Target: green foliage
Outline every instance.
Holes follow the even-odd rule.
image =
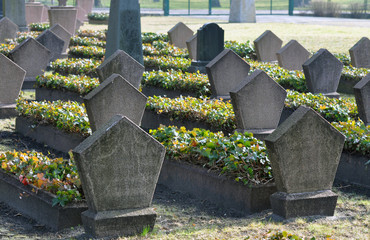
[[[101,40],[97,38],[91,37],[86,37],[72,36],[70,42],[70,46],[92,46],[105,47],[106,45],[106,41]]]
[[[338,53],[334,53],[336,54],[333,54],[336,58],[342,62],[345,66],[350,66],[351,62],[350,57],[348,54]]]
[[[13,39],[7,39],[4,41],[8,44],[12,44],[17,45],[22,42],[28,38],[37,38],[38,35],[40,35],[40,32],[34,31],[30,32],[19,32],[17,33],[17,37]]]
[[[167,42],[159,41],[155,41],[150,44],[149,43],[143,44],[143,55],[150,56],[170,56],[177,57],[188,58],[188,53],[187,49],[184,49],[176,47],[172,45]]]
[[[95,46],[71,46],[69,49],[69,56],[73,58],[80,58],[97,59],[99,60],[103,58],[105,54],[105,49],[101,47]]]
[[[109,18],[109,13],[99,13],[95,12],[93,13],[89,13],[88,15],[88,19],[90,20],[103,21],[107,21]]]
[[[274,240],[304,240],[304,238],[302,238],[294,234],[291,234],[285,231],[279,231],[275,233],[274,233],[267,238],[265,239]],[[310,238],[310,240],[315,240],[314,236],[313,238]]]
[[[1,53],[8,57],[11,50],[12,51],[15,47],[17,45],[12,44],[0,44],[0,53]]]
[[[50,68],[56,73],[58,73],[66,76],[71,74],[78,75],[87,75],[91,77],[97,77],[96,71],[95,70],[102,62],[102,61],[94,59],[77,59],[71,58],[69,59],[59,59],[55,61],[50,64]]]
[[[167,34],[156,33],[148,32],[143,32],[142,35],[142,42],[145,43],[151,43],[155,41],[160,41],[167,42],[169,41],[168,36]]]
[[[77,35],[77,36],[82,38],[89,37],[87,38],[91,37],[96,38],[103,41],[106,41],[106,34],[107,30],[78,30]]]
[[[154,70],[158,70],[167,71],[171,69],[174,70],[180,70],[184,72],[189,68],[191,64],[191,60],[189,59],[179,57],[165,56],[144,56],[144,64],[146,68]]]
[[[241,57],[244,58],[252,60],[256,60],[257,58],[255,50],[254,45],[251,41],[248,40],[247,42],[243,43],[239,43],[235,41],[225,41],[224,47],[227,49],[231,49],[232,50]]]
[[[267,156],[266,148],[263,142],[253,137],[251,133],[236,133],[226,136],[221,132],[214,133],[208,130],[195,128],[191,131],[187,131],[184,127],[179,128],[171,126],[167,127],[162,126],[155,130],[150,130],[150,134],[166,147],[166,154],[173,159],[189,162],[196,165],[200,165],[212,170],[219,172],[245,184],[263,184],[272,181],[271,168],[269,160]]]
[[[343,71],[342,69],[342,74],[341,78],[344,80],[350,81],[357,82],[359,81],[369,73],[370,73],[370,69],[362,68],[357,68],[350,66],[344,66]]]
[[[32,23],[28,25],[29,31],[37,31],[41,32],[50,28],[50,24],[48,23]]]

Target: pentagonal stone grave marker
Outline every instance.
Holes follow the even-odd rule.
[[[289,70],[303,70],[302,65],[305,62],[309,59],[310,55],[310,53],[300,44],[295,40],[291,40],[283,47],[276,53],[279,66]]]
[[[230,94],[235,114],[237,127],[238,131],[245,131],[252,132],[258,138],[263,139],[277,127],[283,110],[285,99],[287,94],[284,88],[283,88],[271,78],[262,70],[256,70],[242,82]]]
[[[5,39],[11,39],[16,38],[18,29],[18,26],[8,18],[7,17],[3,17],[0,21],[0,42],[2,42],[3,43]]]
[[[265,62],[270,62],[277,61],[277,57],[276,54],[280,49],[282,45],[282,40],[278,37],[271,31],[267,30],[255,40],[254,41],[255,48],[258,61]]]
[[[193,36],[194,32],[182,22],[179,22],[172,28],[168,31],[168,36],[170,43],[177,47],[182,48],[186,48],[186,40],[187,40]]]
[[[360,117],[366,125],[370,125],[370,74],[367,74],[365,77],[354,86],[355,97],[359,114]]]
[[[20,32],[21,31],[27,31],[28,29],[25,16],[25,0],[2,0],[3,6],[3,13],[5,17],[7,17],[18,26]]]
[[[273,194],[270,199],[274,213],[282,217],[287,218],[318,215],[332,216],[334,213],[337,197],[331,190],[341,155],[345,139],[345,136],[342,134],[316,112],[309,108],[301,106],[270,135],[265,139],[274,177],[278,192]]]
[[[51,7],[48,11],[49,16],[50,26],[55,26],[53,25],[59,24],[63,27],[70,33],[74,35],[76,31],[77,11],[75,8],[67,7]]]
[[[370,68],[370,41],[367,37],[363,37],[349,50],[351,61],[352,66],[359,68]]]
[[[131,235],[141,233],[146,226],[153,230],[156,217],[156,213],[150,208],[154,192],[165,155],[165,148],[161,144],[126,117],[116,115],[73,150],[74,156],[89,209],[82,213],[82,219],[86,232],[96,237]]]
[[[249,64],[245,61],[233,51],[229,49],[225,49],[210,62],[206,65],[206,69],[211,86],[212,96],[218,98],[229,99],[230,97],[229,93],[243,81],[247,78],[250,68]]]
[[[65,42],[58,36],[53,32],[49,30],[45,30],[44,32],[39,35],[36,39],[37,41],[47,48],[51,52],[51,56],[50,61],[53,61],[61,57],[61,56]]]
[[[140,92],[119,74],[112,74],[112,75],[87,95],[84,97],[84,101],[89,119],[92,131],[95,131],[107,122],[108,122],[110,118],[117,114],[120,114],[126,116],[136,124],[140,126],[142,118],[144,113],[147,100],[147,97]]]
[[[59,24],[54,24],[49,30],[51,31],[61,38],[64,42],[64,44],[62,52],[64,54],[66,54],[67,50],[67,49],[69,46],[70,40],[72,36],[73,35],[64,28],[64,27]]]
[[[255,1],[253,0],[235,0],[231,1],[229,18],[229,22],[232,23],[255,23],[256,21],[256,16]]]
[[[29,81],[33,82],[38,75],[42,74],[47,67],[50,61],[51,53],[46,47],[32,38],[28,38],[14,48],[9,54],[10,58],[17,64],[26,71],[26,78],[24,82]]]
[[[193,60],[197,59],[197,34],[195,34],[187,40],[186,43],[189,54],[189,58]]]
[[[102,82],[109,77],[114,73],[119,74],[128,81],[135,87],[138,89],[140,85],[145,69],[145,67],[125,52],[121,50],[117,50],[117,51],[103,62],[96,70],[99,77],[99,81]]]
[[[315,94],[321,93],[326,96],[331,97],[337,97],[340,95],[336,92],[338,87],[343,67],[343,63],[340,61],[326,49],[321,49],[316,53],[301,66],[303,66],[304,74],[306,79],[306,83],[309,91]]]

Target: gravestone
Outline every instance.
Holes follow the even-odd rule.
[[[76,22],[76,29],[74,30],[78,31],[80,28],[80,27],[84,25],[84,22],[79,19],[77,19]]]
[[[190,72],[195,72],[199,71],[202,73],[206,73],[205,66],[220,53],[224,50],[224,30],[215,23],[208,23],[203,25],[200,29],[197,30],[197,48],[196,60],[192,61],[191,65],[188,70]]]
[[[263,140],[267,136],[274,131],[278,125],[284,106],[285,99],[287,94],[284,88],[282,87],[271,78],[262,70],[256,70],[236,87],[230,94],[235,115],[237,128],[237,131],[242,132],[251,132],[258,138]]]
[[[309,59],[310,55],[310,53],[300,44],[295,40],[291,40],[283,47],[276,53],[279,66],[286,69],[291,70],[298,70],[303,71],[302,64],[305,62]]]
[[[97,130],[112,118],[114,115],[119,114],[126,116],[136,124],[140,126],[147,100],[147,97],[144,95],[136,88],[121,76],[118,74],[113,74],[96,88],[84,97],[84,101],[89,119],[91,128],[93,132]]]
[[[0,53],[0,86],[1,84],[0,91],[0,118],[14,117],[18,115],[15,109],[16,106],[15,102],[19,95],[25,76],[26,72],[20,67],[4,55]]]
[[[370,74],[367,74],[364,78],[355,85],[354,88],[355,97],[359,114],[360,118],[361,118],[365,125],[370,125]]]
[[[49,16],[50,26],[55,26],[53,25],[59,24],[63,27],[70,33],[74,35],[76,31],[77,11],[75,8],[69,7],[51,7],[48,11]]]
[[[142,39],[141,34],[140,5],[137,0],[128,0],[124,1],[116,0],[111,0],[108,27],[107,37],[106,50],[105,58],[108,58],[118,50],[123,50],[140,63],[144,65],[143,60]]]
[[[156,214],[150,206],[165,156],[165,147],[126,117],[115,115],[110,120],[74,149],[73,153],[89,209],[81,214],[82,220],[86,233],[95,237],[106,237],[134,235],[142,233],[144,228],[154,229]]]
[[[25,0],[3,0],[3,15],[8,18],[18,26],[20,32],[21,31],[28,31],[28,29],[25,16]]]
[[[186,41],[187,40],[193,36],[194,32],[182,22],[179,22],[172,28],[168,31],[168,34],[169,42],[175,46],[181,48],[187,48]]]
[[[27,25],[31,23],[41,23],[43,19],[44,9],[44,5],[39,2],[27,2],[25,6],[25,13],[26,21]]]
[[[77,0],[77,6],[82,8],[87,14],[91,13],[93,8],[94,2],[94,0]]]
[[[81,21],[81,23],[88,21],[87,14],[88,14],[84,9],[79,6],[76,7],[77,13],[77,19]]]
[[[4,40],[7,39],[11,39],[16,38],[18,30],[18,25],[17,25],[10,20],[9,18],[5,17],[4,17],[0,19],[0,43],[4,43]]]
[[[250,65],[246,62],[238,55],[233,51],[229,49],[225,49],[211,61],[206,65],[206,69],[210,83],[211,87],[212,97],[226,99],[230,99],[229,91],[231,91],[247,78],[248,74],[250,70]]]
[[[63,7],[67,5],[67,0],[58,0],[58,6],[62,6]]]
[[[0,20],[3,16],[3,0],[0,0]]]
[[[187,48],[189,53],[189,58],[193,60],[196,60],[197,58],[197,34],[194,34],[193,36],[186,41]]]
[[[63,45],[62,55],[67,55],[67,49],[69,46],[70,40],[72,36],[73,35],[64,28],[64,27],[59,24],[54,24],[49,30],[56,34],[59,37],[64,41],[64,47]]]
[[[49,30],[46,30],[40,34],[36,39],[36,41],[37,41],[47,48],[51,53],[50,61],[53,61],[61,57],[61,56],[65,42],[59,37],[56,34]]]
[[[28,38],[14,48],[9,54],[10,59],[11,59],[23,69],[26,71],[26,78],[24,83],[24,87],[31,88],[35,81],[36,76],[41,75],[48,65],[50,61],[51,53],[46,47],[32,38]]]
[[[370,68],[370,41],[367,37],[363,37],[349,50],[351,61],[351,63],[353,67],[362,68]]]
[[[136,88],[139,89],[140,84],[142,80],[144,71],[145,71],[145,67],[125,52],[121,50],[117,50],[117,51],[102,63],[96,70],[97,74],[98,74],[100,83],[101,83],[110,76],[115,73],[120,75],[129,82]]]
[[[316,53],[302,65],[303,68],[307,86],[309,91],[315,94],[321,93],[326,96],[331,97],[339,97],[339,94],[336,92],[338,87],[343,67],[343,63],[340,61],[326,49],[321,49]]]
[[[265,140],[275,181],[278,192],[271,195],[270,197],[273,213],[284,218],[289,218],[318,215],[328,216],[332,216],[336,207],[337,195],[331,191],[345,140],[345,136],[342,134],[316,112],[309,108],[301,106],[270,135]]]
[[[258,61],[265,62],[272,62],[277,61],[277,57],[276,54],[280,49],[282,45],[282,40],[278,37],[271,31],[270,30],[266,30],[266,31],[255,40],[254,39],[254,44]]]
[[[255,0],[235,0],[231,1],[229,18],[229,22],[232,23],[256,23],[256,17]]]

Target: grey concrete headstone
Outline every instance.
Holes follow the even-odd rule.
[[[63,27],[70,33],[74,35],[76,31],[77,11],[75,8],[67,7],[53,7],[48,10],[50,25],[51,26],[55,26],[53,25],[59,24]]]
[[[73,150],[74,156],[88,205],[88,210],[82,213],[82,220],[87,233],[96,237],[131,235],[141,233],[145,227],[153,228],[156,216],[155,212],[150,208],[153,196],[165,155],[165,148],[151,136],[126,117],[115,115],[111,119]]]
[[[80,8],[84,9],[87,14],[91,13],[94,5],[94,0],[77,0],[77,6],[82,7]]]
[[[120,75],[138,89],[142,80],[143,74],[146,68],[125,52],[122,50],[118,50],[103,62],[96,70],[99,77],[99,81],[102,82],[113,74],[115,73]]]
[[[79,6],[76,6],[77,14],[77,19],[80,20],[81,23],[88,21],[87,14],[88,14],[84,9]],[[78,31],[78,28],[77,29]]]
[[[8,18],[7,17],[3,17],[0,21],[0,42],[3,43],[5,39],[11,39],[16,38],[18,30],[19,29],[17,25]]]
[[[284,106],[285,99],[287,94],[284,88],[282,87],[271,78],[262,70],[256,70],[236,87],[230,94],[234,111],[235,113],[236,123],[238,131],[246,131],[251,132],[262,138],[272,132],[278,125]]]
[[[49,6],[45,5],[44,4],[42,19],[41,23],[42,22],[49,22],[49,18],[48,14]]]
[[[310,53],[299,43],[295,40],[291,40],[283,47],[276,53],[279,66],[286,69],[291,70],[303,70],[302,65],[305,62],[309,59],[310,55]]]
[[[140,5],[137,0],[128,0],[124,1],[118,0],[111,0],[108,27],[106,49],[106,53],[105,58],[108,58],[118,50],[123,50],[140,63],[144,64],[143,60],[142,39],[141,34]]]
[[[1,84],[0,91],[0,104],[15,104],[16,99],[19,95],[26,73],[23,69],[4,55],[0,53],[0,86]]]
[[[366,125],[370,125],[370,74],[367,74],[364,78],[355,85],[354,88],[355,97],[359,114],[360,117]]]
[[[189,58],[193,60],[196,60],[197,58],[197,34],[195,34],[187,40],[186,43],[189,54]]]
[[[232,1],[231,1],[229,18],[229,22],[232,23],[255,23],[256,21],[256,17],[255,0],[234,0]]]
[[[332,97],[336,97],[340,95],[336,92],[338,87],[343,67],[343,63],[340,61],[326,49],[321,49],[316,53],[302,65],[303,68],[307,86],[309,91],[315,94],[321,93],[327,96]]]
[[[175,46],[181,48],[187,48],[186,41],[193,36],[194,32],[182,22],[179,22],[172,28],[168,31],[168,34],[169,42]]]
[[[216,56],[224,50],[224,30],[221,28],[215,23],[206,23],[208,24],[204,24],[201,28],[197,30],[197,60],[199,61],[203,61],[208,62],[215,58]]]
[[[51,54],[50,62],[51,61],[53,61],[61,57],[61,56],[65,42],[58,36],[56,34],[49,30],[45,30],[44,32],[39,35],[36,39],[36,40],[48,49],[50,50]]]
[[[59,24],[54,24],[49,30],[56,34],[58,36],[64,41],[64,45],[63,48],[62,53],[66,53],[69,46],[70,40],[72,36],[73,35],[64,28],[64,27]]]
[[[140,92],[131,84],[121,76],[118,74],[113,74],[96,88],[84,97],[84,101],[89,119],[92,131],[95,131],[105,124],[112,117],[117,114],[126,116],[136,124],[140,126],[142,118],[144,113],[147,100],[147,97]]]
[[[229,99],[230,97],[229,93],[235,88],[243,81],[246,79],[250,70],[250,65],[246,62],[238,55],[233,51],[229,49],[225,49],[211,61],[206,65],[206,69],[210,83],[213,97],[220,98]]]
[[[359,68],[370,68],[370,41],[367,37],[363,37],[349,50],[351,61],[352,66]]]
[[[255,40],[254,39],[254,44],[258,61],[265,62],[270,62],[277,61],[276,53],[279,51],[282,45],[282,40],[278,37],[271,31],[270,30],[266,30],[266,31]]]
[[[3,12],[4,16],[9,18],[11,21],[18,25],[19,29],[19,31],[28,31],[28,29],[25,16],[25,0],[3,0]]]
[[[28,38],[18,45],[11,51],[9,55],[12,60],[22,68],[26,71],[26,80],[28,78],[33,79],[37,76],[43,73],[50,61],[51,53],[47,48],[32,38]]]
[[[25,15],[27,24],[34,23],[41,23],[43,19],[44,9],[44,5],[39,2],[27,2],[25,6]]]

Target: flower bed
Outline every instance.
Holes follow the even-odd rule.
[[[188,53],[187,49],[183,49],[176,47],[172,45],[167,42],[159,41],[154,41],[152,44],[148,43],[144,43],[143,46],[143,55],[148,56],[168,56],[179,57],[188,58]]]
[[[232,50],[241,57],[244,58],[252,60],[257,60],[257,56],[255,51],[254,44],[250,41],[248,39],[248,41],[244,43],[240,43],[235,41],[225,41],[224,47],[227,49],[231,49]]]
[[[70,46],[92,46],[105,47],[106,45],[106,41],[101,40],[97,38],[91,37],[86,37],[72,36],[70,42]]]
[[[0,44],[0,53],[1,53],[8,57],[10,52],[14,49],[16,45],[12,44]]]
[[[33,31],[31,32],[19,32],[17,33],[17,37],[13,39],[6,39],[5,43],[6,42],[8,44],[12,44],[16,45],[22,42],[28,38],[38,38],[36,37],[42,33],[37,31]]]
[[[32,23],[28,25],[29,31],[37,31],[41,32],[50,28],[50,24],[48,23]]]
[[[167,71],[172,69],[173,70],[180,70],[184,72],[189,68],[191,64],[191,60],[189,59],[177,57],[165,56],[144,56],[144,65],[147,70],[158,70]]]
[[[101,60],[105,55],[105,49],[101,47],[95,46],[71,46],[69,49],[69,53],[68,53],[71,58],[81,58],[96,59]]]
[[[89,13],[88,15],[88,19],[90,24],[108,24],[109,17],[109,13]]]
[[[92,59],[76,59],[72,58],[70,59],[59,59],[51,63],[50,66],[51,70],[62,75],[70,75],[68,74],[80,75],[82,74],[87,75],[91,77],[97,77],[97,74],[95,70],[102,62],[103,61]]]

